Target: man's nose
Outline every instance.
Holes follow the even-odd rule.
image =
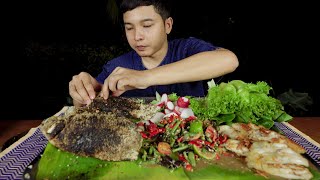
[[[135,32],[135,40],[138,41],[143,40],[144,36],[143,35],[143,31],[144,30],[137,28]]]

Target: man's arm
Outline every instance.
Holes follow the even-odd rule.
[[[147,86],[160,85],[172,84],[179,83],[196,81],[209,79],[217,77],[233,72],[237,68],[239,64],[236,55],[232,52],[228,50],[224,49],[216,49],[218,50],[202,52],[191,56],[179,61],[152,69],[146,71],[146,80]]]
[[[188,57],[177,62],[169,64],[148,70],[142,71],[133,70],[119,67],[114,70],[104,82],[102,90],[102,94],[104,98],[108,98],[110,89],[113,93],[113,95],[118,96],[128,90],[135,89],[144,89],[150,86],[159,85],[165,85],[178,83],[189,82],[204,80],[213,78],[217,77],[233,72],[238,66],[238,60],[235,54],[229,50],[223,49],[216,49],[218,50],[202,52]]]

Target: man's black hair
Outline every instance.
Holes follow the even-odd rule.
[[[170,15],[171,9],[171,5],[170,0],[123,0],[120,6],[120,11],[122,15],[126,12],[134,9],[140,6],[148,6],[153,5],[155,9],[155,11],[163,18],[161,19],[165,20],[172,15]]]

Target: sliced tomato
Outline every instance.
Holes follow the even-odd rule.
[[[160,153],[166,155],[170,155],[172,151],[171,152],[171,148],[169,144],[165,142],[159,142],[157,148],[159,152]]]

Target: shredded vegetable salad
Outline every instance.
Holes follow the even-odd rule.
[[[137,122],[138,130],[143,138],[143,145],[140,151],[140,156],[143,161],[152,161],[172,169],[183,167],[187,170],[192,171],[200,158],[207,159],[219,159],[218,146],[226,142],[227,136],[218,134],[213,121],[205,120],[198,120],[189,106],[190,105],[190,101],[188,97],[179,97],[174,94],[168,95],[163,93],[161,97],[158,93],[156,96],[157,100],[152,102],[159,108],[159,112],[154,115],[154,117],[149,120]]]

